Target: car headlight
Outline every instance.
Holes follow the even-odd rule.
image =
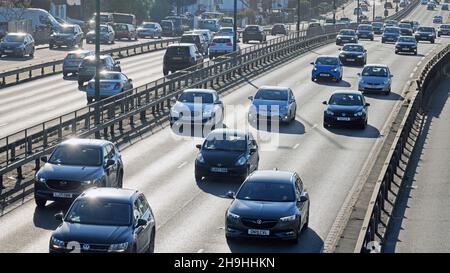
[[[330,70],[333,72],[338,72],[338,68],[336,68],[334,69]]]
[[[83,185],[92,185],[99,184],[101,183],[103,179],[101,178],[98,178],[94,179],[83,181],[82,182]]]
[[[227,215],[226,215],[228,220],[234,221],[238,221],[240,218],[240,216],[236,214],[232,213],[229,211],[227,211]]]
[[[356,57],[361,58],[365,57],[363,56],[365,55],[359,55]]]
[[[345,55],[343,54],[338,55],[342,58],[345,58]]]
[[[366,113],[363,111],[361,111],[354,114],[355,117],[360,117],[364,115]]]
[[[109,249],[107,250],[110,252],[125,252],[128,248],[129,243],[128,242],[124,242],[126,243],[114,244],[110,245]]]
[[[240,157],[237,161],[235,165],[240,166],[242,166],[246,164],[248,160],[248,157],[247,156],[244,156]]]
[[[199,153],[197,157],[197,161],[201,163],[205,163],[204,157],[203,157],[202,153]]]
[[[65,242],[61,240],[57,239],[56,238],[52,236],[50,242],[52,247],[58,249],[65,248]]]
[[[290,215],[292,216],[288,216],[286,217],[280,218],[280,222],[290,222],[295,221],[297,216],[295,215]]]
[[[390,82],[389,81],[388,79],[384,81],[385,86],[386,85]]]
[[[204,110],[203,112],[203,116],[206,117],[211,117],[213,115],[213,111],[211,110]]]
[[[333,116],[334,116],[334,112],[330,111],[331,110],[326,110],[326,114]]]
[[[313,70],[316,71],[318,70],[315,66]]]

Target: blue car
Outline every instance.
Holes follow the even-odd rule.
[[[382,43],[391,42],[396,43],[401,35],[400,28],[398,27],[386,27],[382,36]]]
[[[337,56],[319,56],[316,61],[311,63],[314,67],[312,71],[312,75],[311,79],[314,81],[321,79],[329,79],[334,80],[337,82],[341,82],[343,75],[343,66],[341,62]]]

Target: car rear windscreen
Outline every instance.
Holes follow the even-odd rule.
[[[167,50],[166,54],[172,56],[184,56],[189,55],[189,47],[169,47]]]

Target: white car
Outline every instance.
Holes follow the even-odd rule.
[[[233,52],[234,39],[232,37],[226,36],[217,36],[215,37],[214,37],[212,42],[209,48],[209,57],[210,59],[214,59],[216,57],[228,54]],[[238,44],[237,46],[237,50],[240,51],[240,48]]]
[[[225,36],[234,38],[234,29],[231,27],[222,27],[219,31],[216,36]]]
[[[211,44],[213,37],[213,35],[210,30],[206,29],[196,29],[187,33],[192,34],[199,34],[203,35],[205,39],[208,43],[209,44]]]

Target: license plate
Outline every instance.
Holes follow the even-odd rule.
[[[100,88],[103,89],[107,89],[110,87],[107,85],[100,85]]]
[[[348,117],[338,117],[337,120],[340,121],[349,121],[352,120]]]
[[[184,58],[180,57],[173,57],[173,60],[181,60]]]
[[[322,77],[328,77],[329,75],[325,73],[320,73],[319,75]]]
[[[4,50],[5,53],[13,53],[13,50]]]
[[[267,236],[271,235],[269,230],[261,230],[253,229],[249,229],[248,232],[249,235]]]
[[[58,198],[72,198],[73,196],[73,194],[71,193],[59,193],[55,192],[54,194],[53,192],[53,197]]]
[[[347,61],[355,61],[355,59],[347,59]]]
[[[227,170],[229,169],[225,168],[212,167],[211,170],[211,172],[222,173],[226,173],[229,171]]]
[[[402,50],[409,50],[409,48],[402,48]]]

